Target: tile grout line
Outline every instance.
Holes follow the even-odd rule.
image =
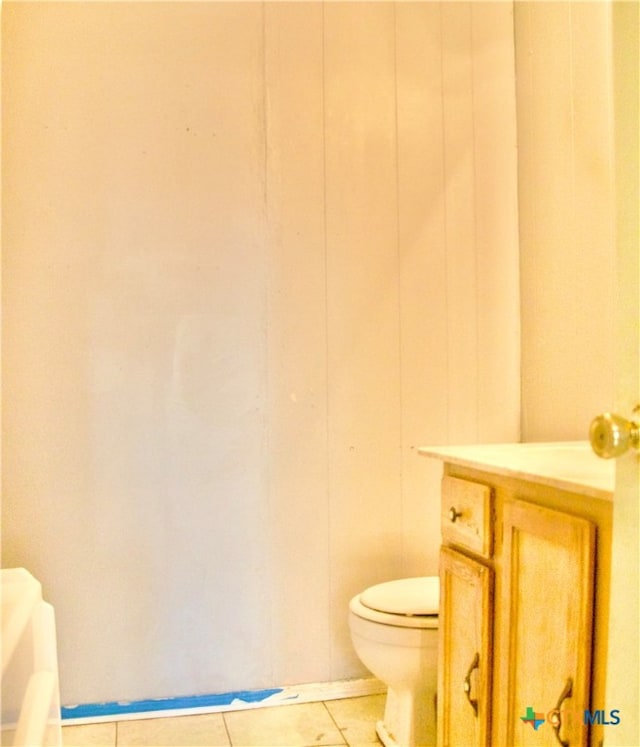
[[[325,710],[334,724],[341,736],[344,745],[349,746],[349,742],[343,731],[337,722],[328,706],[326,701],[322,701],[322,706],[323,704]]]
[[[228,746],[233,747],[233,743],[232,741],[230,732],[226,717],[224,712],[222,712],[222,719],[225,730],[225,732],[227,736]]]

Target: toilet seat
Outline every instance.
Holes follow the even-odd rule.
[[[439,577],[433,576],[400,579],[375,585],[366,589],[360,596],[360,600],[366,607],[381,612],[408,615],[437,615],[439,611]]]
[[[401,627],[425,629],[438,627],[439,595],[439,577],[417,577],[381,583],[370,587],[352,599],[350,603],[350,611],[361,618],[384,625]]]

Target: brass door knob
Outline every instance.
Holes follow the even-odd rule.
[[[598,415],[592,422],[589,433],[591,446],[596,455],[606,459],[618,457],[631,448],[640,449],[640,425],[632,420],[628,420],[620,415],[609,413]],[[637,407],[634,412],[638,411]]]

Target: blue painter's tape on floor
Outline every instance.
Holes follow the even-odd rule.
[[[160,699],[154,699],[126,702],[112,702],[89,704],[84,704],[73,706],[62,706],[62,719],[73,719],[112,716],[116,719],[119,715],[142,713],[167,710],[191,709],[230,705],[237,700],[247,703],[256,703],[282,692],[282,688],[251,691],[241,691],[218,694],[202,695]]]

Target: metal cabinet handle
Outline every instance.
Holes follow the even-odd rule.
[[[561,747],[569,747],[569,742],[563,740],[560,735],[560,731],[562,726],[561,708],[565,700],[572,696],[572,687],[573,683],[572,678],[568,678],[564,688],[559,697],[556,705],[549,718],[557,740]]]
[[[462,516],[462,512],[460,512],[456,511],[455,507],[450,507],[450,508],[448,512],[448,516],[451,522],[455,523],[457,519],[461,516]]]
[[[471,698],[471,675],[475,669],[479,669],[479,653],[476,653],[474,658],[468,670],[463,682],[463,689],[468,701],[472,708],[476,717],[478,716],[478,703],[477,699]]]

